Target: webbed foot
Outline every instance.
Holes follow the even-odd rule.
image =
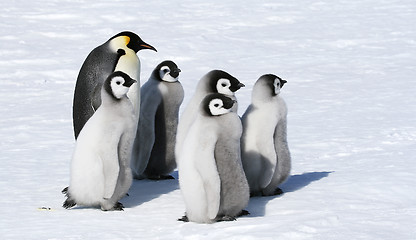
[[[148,179],[153,180],[165,180],[176,179],[172,176],[170,175],[161,175],[157,176],[149,176]]]
[[[77,204],[76,203],[73,199],[67,198],[63,204],[63,208],[68,209],[73,207]]]
[[[280,188],[276,188],[273,192],[269,193],[265,193],[263,190],[262,195],[263,196],[273,196],[282,195],[284,193],[282,189]]]
[[[216,220],[217,222],[228,221],[236,221],[236,218],[231,216],[223,216],[221,217],[217,217]]]
[[[111,210],[120,211],[124,211],[123,207],[124,209],[124,207],[122,203],[118,202],[117,202]]]
[[[273,193],[273,195],[280,195],[284,193],[282,189],[280,188],[276,188]]]
[[[185,215],[180,218],[176,220],[179,220],[177,221],[189,222],[189,220],[187,216]]]
[[[111,207],[107,205],[109,204],[105,204],[101,206],[101,210],[104,211],[124,211],[124,207],[122,203],[118,202],[116,203]]]
[[[243,209],[239,214],[237,217],[245,216],[250,214],[250,212],[246,210]]]

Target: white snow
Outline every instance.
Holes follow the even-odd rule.
[[[412,0],[361,0],[281,1],[217,0],[204,2],[190,1],[125,1],[47,0],[37,1],[15,0],[0,2],[0,238],[6,239],[289,239],[416,239],[416,96],[416,27],[416,2]],[[182,223],[175,220],[183,215],[185,208],[177,181],[135,181],[123,203],[126,207],[124,212],[103,212],[99,209],[81,208],[66,210],[61,207],[64,197],[60,192],[69,182],[69,166],[74,144],[72,129],[72,98],[77,74],[87,54],[110,37],[124,29],[139,33],[143,40],[156,47],[158,52],[142,51],[138,54],[142,63],[142,83],[147,79],[155,66],[166,58],[175,61],[182,70],[180,78],[186,93],[184,104],[188,101],[199,78],[211,69],[224,69],[247,85],[237,93],[241,115],[251,100],[251,88],[259,76],[266,73],[273,73],[288,80],[281,93],[288,106],[288,138],[293,160],[292,176],[282,187],[286,194],[276,197],[252,198],[247,209],[251,214],[236,221],[211,224]],[[52,210],[39,210],[42,206]]]

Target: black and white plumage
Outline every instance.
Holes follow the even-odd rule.
[[[287,107],[284,100],[279,93],[286,81],[273,74],[267,74],[260,77],[256,82],[253,88],[252,95],[252,102],[242,116],[243,129],[243,133],[241,141],[243,167],[250,187],[251,195],[262,195],[266,196],[280,194],[283,192],[278,186],[286,180],[290,176],[291,160],[287,139]]]
[[[117,71],[109,76],[102,86],[101,93],[102,104],[87,122],[79,134],[74,151],[71,163],[71,174],[69,187],[66,189],[67,199],[64,203],[63,207],[68,208],[78,205],[83,206],[99,206],[103,210],[122,210],[122,206],[118,201],[125,196],[132,183],[132,175],[130,167],[131,152],[137,125],[132,104],[126,95],[129,89],[136,81],[123,72]]]
[[[185,137],[198,112],[199,105],[204,98],[209,94],[214,93],[220,93],[225,95],[236,101],[235,92],[245,85],[233,76],[226,72],[221,70],[212,70],[203,76],[200,80],[197,85],[194,93],[181,115],[179,122],[177,133],[176,142],[176,147],[177,151],[182,148],[182,145]],[[232,112],[237,112],[238,104],[237,101],[232,108]]]
[[[75,87],[73,103],[73,125],[75,138],[77,139],[78,135],[85,124],[101,104],[101,95],[100,93],[101,87],[109,75],[115,71],[123,71],[138,82],[131,87],[128,94],[130,100],[133,104],[137,118],[139,113],[140,87],[140,61],[136,54],[139,50],[146,49],[150,49],[156,51],[154,47],[144,42],[139,36],[132,32],[126,31],[111,37],[108,41],[92,50],[84,62],[80,70]]]
[[[146,178],[155,179],[163,179],[172,178],[168,175],[176,168],[175,153],[176,134],[179,114],[179,109],[184,97],[184,91],[182,86],[178,79],[180,70],[176,64],[172,61],[167,60],[159,64],[152,73],[149,79],[141,88],[141,105],[140,116],[134,150],[132,157],[132,168],[134,177],[138,179]]]
[[[222,94],[216,93],[206,96],[200,105],[196,118],[185,137],[178,164],[180,188],[185,201],[186,209],[186,214],[181,220],[202,223],[212,223],[218,221],[225,221],[234,220],[244,212],[243,208],[247,206],[249,199],[249,187],[242,167],[240,147],[240,139],[242,132],[241,120],[237,114],[231,110],[236,101]]]

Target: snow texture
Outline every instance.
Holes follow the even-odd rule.
[[[416,99],[415,95],[416,57],[416,2],[412,0],[391,0],[251,1],[247,0],[231,1],[155,1],[15,0],[0,3],[0,219],[0,238],[6,239],[290,239],[416,239]],[[139,34],[143,40],[156,47],[158,52],[142,51],[138,54],[142,63],[142,85],[157,64],[166,59],[174,60],[182,71],[180,78],[185,90],[184,105],[188,103],[199,78],[212,69],[223,69],[236,77],[247,86],[237,92],[240,116],[251,101],[251,88],[259,76],[266,73],[273,73],[289,81],[280,92],[288,107],[288,139],[293,161],[292,175],[282,187],[285,192],[282,196],[252,198],[247,208],[251,214],[236,221],[211,224],[182,223],[176,220],[184,214],[185,208],[177,180],[157,181],[134,181],[128,196],[121,200],[126,208],[124,212],[106,212],[92,208],[75,208],[67,211],[61,207],[64,197],[60,192],[69,182],[69,167],[74,145],[72,126],[72,100],[76,77],[83,61],[92,49],[122,30],[130,30]]]

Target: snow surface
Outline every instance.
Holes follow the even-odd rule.
[[[41,0],[37,1],[13,0],[0,3],[0,158],[0,238],[6,239],[286,239],[416,239],[416,111],[415,83],[416,69],[416,2],[412,0],[360,0],[282,1],[216,0],[203,2],[191,1],[131,1]],[[177,180],[163,181],[135,181],[123,203],[126,207],[124,212],[103,212],[99,209],[79,208],[67,210],[60,207],[65,198],[60,192],[69,182],[69,165],[74,145],[71,114],[74,85],[80,67],[90,50],[122,30],[132,30],[158,49],[157,53],[150,51],[138,52],[142,62],[142,83],[148,78],[153,68],[164,59],[174,60],[182,70],[180,78],[186,93],[184,104],[188,101],[199,78],[208,71],[216,68],[226,70],[247,85],[237,93],[241,115],[250,102],[251,87],[261,74],[274,73],[288,80],[281,93],[288,105],[288,138],[293,160],[292,176],[282,187],[286,193],[282,196],[252,198],[247,209],[251,214],[236,221],[216,223],[211,225],[177,222],[185,210]],[[42,206],[51,210],[39,210]]]

